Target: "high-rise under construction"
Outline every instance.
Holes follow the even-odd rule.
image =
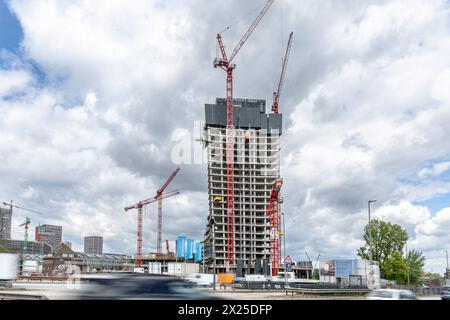
[[[280,175],[280,139],[282,131],[282,115],[278,113],[266,113],[266,101],[258,99],[234,99],[234,212],[234,257],[235,265],[229,266],[233,269],[248,270],[247,273],[259,273],[262,268],[266,268],[270,257],[270,223],[267,211],[271,191],[275,181]],[[207,151],[208,163],[208,182],[209,212],[206,231],[204,235],[204,247],[205,261],[211,268],[215,259],[216,272],[226,271],[227,235],[227,203],[226,198],[227,188],[226,143],[226,98],[217,98],[215,104],[205,104],[205,116],[204,139]]]

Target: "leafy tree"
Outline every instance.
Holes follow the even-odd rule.
[[[407,273],[409,274],[410,282],[411,283],[416,284],[421,276],[423,272],[423,268],[425,263],[425,258],[423,255],[423,253],[415,250],[412,250],[408,252],[408,253],[405,260],[405,265],[407,269]]]
[[[380,266],[380,272],[382,277],[386,277],[385,272],[385,265],[388,260],[393,257],[393,254],[402,252],[408,238],[406,230],[402,229],[401,226],[380,220],[375,219],[370,222],[371,228],[369,228],[369,223],[365,228],[364,240],[367,243],[357,251],[357,255],[364,259],[369,259],[369,230],[372,240],[372,257],[373,261],[378,261]]]
[[[316,269],[314,269],[313,273],[312,277],[313,275],[313,279],[320,280],[319,277],[320,279],[320,271],[317,267]]]
[[[401,252],[393,252],[389,258],[385,260],[383,274],[384,272],[384,278],[388,280],[394,280],[398,284],[406,284],[407,274],[406,261],[403,257]]]

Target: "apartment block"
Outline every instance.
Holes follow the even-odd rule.
[[[50,244],[52,251],[55,251],[62,241],[62,226],[60,226],[44,224],[45,225],[40,225],[36,227],[35,232],[35,240],[39,242],[44,242]]]
[[[99,236],[88,236],[84,238],[84,253],[91,254],[102,254],[103,252],[103,237]]]
[[[0,239],[11,239],[11,227],[12,213],[11,209],[4,208],[0,208]]]

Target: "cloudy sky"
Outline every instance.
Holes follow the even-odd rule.
[[[83,236],[97,234],[105,236],[105,251],[131,253],[135,251],[136,214],[123,212],[123,207],[153,194],[175,167],[171,155],[178,140],[189,135],[193,150],[202,153],[194,139],[200,134],[194,123],[203,119],[203,105],[225,95],[225,75],[211,66],[216,53],[215,34],[231,25],[222,35],[230,52],[265,1],[147,0],[124,1],[2,0],[0,9],[0,201],[12,200],[25,207],[41,211],[46,215],[31,215],[33,225],[47,223],[63,225],[63,239],[73,242],[74,249],[82,249]],[[336,258],[354,258],[367,220],[367,200],[376,199],[373,216],[399,224],[407,230],[410,238],[407,247],[425,252],[428,270],[443,273],[445,266],[445,250],[450,248],[450,2],[446,0],[392,0],[300,1],[277,0],[235,60],[235,96],[269,99],[279,77],[282,55],[289,32],[294,30],[294,40],[280,108],[284,116],[284,131],[282,141],[282,169],[288,252],[296,259],[306,259],[305,250],[311,257]],[[169,188],[181,190],[181,194],[164,202],[163,239],[174,239],[179,234],[201,240],[207,217],[207,180],[205,164],[184,164]],[[150,205],[146,211],[144,226],[144,252],[156,248],[156,205]],[[18,226],[27,212],[16,211],[13,221],[13,238],[23,238],[23,232]]]

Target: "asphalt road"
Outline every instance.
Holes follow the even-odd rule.
[[[284,291],[250,291],[228,290],[218,290],[214,292],[211,288],[207,291],[214,295],[233,300],[365,300],[365,296],[330,296],[326,297],[322,296],[316,296],[286,295]],[[77,288],[68,286],[66,283],[43,283],[39,282],[35,283],[29,282],[14,282],[12,292],[21,292],[25,294],[29,294],[44,295],[51,300],[56,299],[72,299],[77,292]],[[440,300],[440,296],[434,295],[436,296],[419,296],[418,300]],[[7,292],[9,290],[3,290],[3,292]]]

